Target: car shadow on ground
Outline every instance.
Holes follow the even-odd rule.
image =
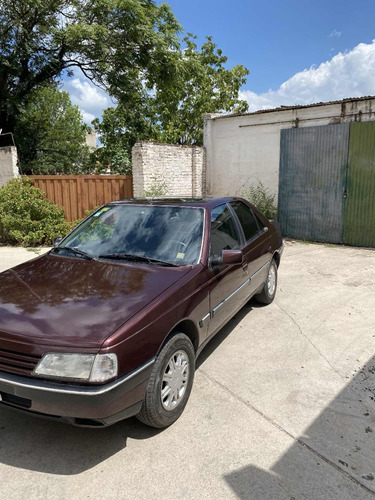
[[[128,419],[106,428],[82,428],[17,412],[7,408],[0,407],[0,462],[15,467],[33,471],[59,475],[75,475],[90,469],[127,447],[127,438],[136,439],[148,439],[158,434],[161,430],[146,427],[135,418]]]
[[[233,317],[208,343],[204,348],[197,360],[196,365],[196,369],[199,369],[204,363],[231,333],[244,318],[248,314],[252,311],[253,308],[259,307],[259,304],[256,303],[254,299],[252,299],[243,306]]]
[[[135,417],[105,428],[82,428],[21,413],[2,406],[0,410],[0,462],[7,465],[23,469],[58,475],[72,475],[79,474],[94,467],[119,452],[125,449],[127,445],[127,439],[143,440],[152,438],[164,430],[150,428],[139,422]],[[239,323],[252,309],[251,305],[247,303],[209,343],[202,352],[197,361],[197,369],[214,352]]]
[[[375,498],[375,357],[371,357],[364,366],[357,366],[356,373],[341,391],[302,434],[294,436],[278,422],[278,414],[265,416],[265,423],[269,422],[279,436],[280,431],[284,433],[284,438],[293,443],[268,471],[257,467],[252,464],[234,471],[223,477],[239,499],[253,499],[274,498],[280,500],[305,498],[309,499],[326,498],[341,500]],[[308,395],[300,394],[299,405],[308,404]],[[274,437],[265,436],[265,447],[272,446]],[[270,433],[275,434],[269,426]]]

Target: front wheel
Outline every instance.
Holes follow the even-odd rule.
[[[194,378],[195,366],[195,354],[193,346],[189,338],[185,335],[181,333],[177,333],[168,341],[159,354],[150,377],[145,396],[141,409],[137,416],[139,420],[147,425],[158,428],[163,428],[168,426],[175,422],[181,415],[187,403],[191,390]]]
[[[262,292],[256,295],[255,296],[256,301],[263,304],[270,304],[274,299],[276,294],[277,284],[277,264],[273,258],[269,267],[267,277]]]

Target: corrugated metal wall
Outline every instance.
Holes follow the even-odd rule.
[[[359,246],[364,246],[375,247],[375,122],[364,122],[360,123],[351,123],[350,128],[349,153],[349,164],[347,182],[347,197],[345,201],[344,220],[343,243]]]
[[[279,191],[279,220],[283,235],[299,239],[363,246],[375,247],[375,122],[356,123],[281,130],[281,138]]]
[[[287,129],[281,130],[279,193],[279,220],[282,232],[284,236],[315,241],[338,243],[342,242],[343,222],[343,195],[345,188],[349,131],[349,124],[337,124],[328,126]]]

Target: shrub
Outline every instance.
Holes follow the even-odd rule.
[[[269,191],[260,180],[257,185],[251,185],[242,192],[242,196],[250,201],[254,205],[270,220],[277,219],[277,214],[278,212],[275,200],[277,195],[274,193],[269,193]]]
[[[45,193],[41,190],[33,186],[33,181],[26,177],[11,180],[4,186],[0,188],[0,238],[1,242],[9,244],[20,244],[24,246],[36,246],[45,244],[50,245],[56,236],[63,236],[70,230],[71,224],[64,220],[64,210],[45,198]]]

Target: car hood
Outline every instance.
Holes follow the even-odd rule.
[[[54,346],[69,346],[73,348],[98,348],[108,336],[189,271],[189,267],[172,268],[145,264],[114,263],[106,261],[92,261],[48,254],[6,271],[0,274],[0,337],[18,342]]]

